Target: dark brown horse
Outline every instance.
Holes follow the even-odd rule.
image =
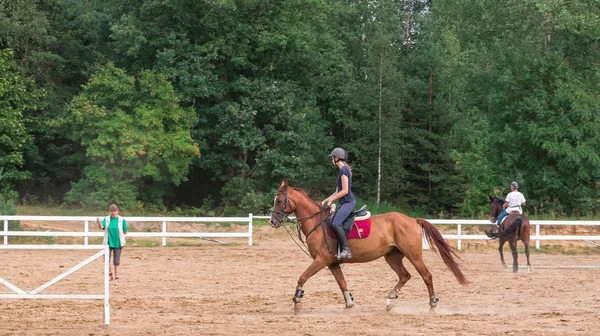
[[[460,284],[467,285],[467,281],[455,259],[456,251],[448,245],[438,230],[430,223],[423,219],[417,219],[395,212],[371,216],[371,234],[366,238],[348,240],[353,257],[349,259],[342,259],[344,263],[363,263],[375,260],[383,256],[392,269],[397,273],[399,280],[388,295],[387,310],[391,308],[391,302],[398,297],[398,292],[411,277],[402,262],[405,257],[411,262],[423,279],[428,289],[430,308],[435,307],[439,301],[434,292],[432,277],[422,258],[422,231],[433,249],[437,248],[442,259],[452,272]],[[354,305],[354,300],[349,292],[340,266],[333,253],[338,243],[326,234],[324,220],[329,214],[329,209],[324,209],[301,189],[289,187],[286,181],[282,181],[274,201],[273,212],[269,224],[277,229],[289,214],[296,213],[298,229],[305,237],[310,255],[314,260],[298,279],[296,291],[293,297],[294,306],[297,312],[304,293],[303,287],[307,280],[325,267],[329,267],[343,295],[348,309]]]
[[[529,245],[530,239],[530,227],[529,218],[516,212],[508,214],[496,233],[490,230],[485,232],[492,239],[499,238],[499,251],[502,264],[505,268],[506,265],[503,254],[503,246],[505,242],[508,242],[512,252],[513,258],[513,272],[518,272],[518,264],[517,241],[521,240],[525,247],[525,253],[527,260],[527,264],[529,271],[533,270],[530,263]],[[499,214],[503,211],[504,199],[497,197],[490,197],[490,221],[496,223]]]

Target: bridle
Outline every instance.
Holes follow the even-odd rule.
[[[276,195],[283,194],[283,204],[281,210],[272,210],[272,213],[275,220],[280,226],[282,222],[287,222],[296,224],[298,238],[304,245],[306,247],[306,242],[302,239],[301,228],[304,222],[320,214],[319,224],[312,229],[305,235],[306,241],[311,234],[316,231],[319,227],[323,227],[323,235],[325,243],[326,241],[326,236],[325,231],[324,224],[326,220],[327,216],[322,216],[324,212],[330,209],[330,207],[323,207],[319,205],[320,210],[316,212],[311,215],[299,218],[293,220],[288,217],[286,210],[287,205],[289,201],[288,196],[288,191],[283,192],[277,192]],[[305,250],[304,252],[311,256]],[[326,243],[327,246],[329,250],[329,245]],[[288,231],[288,234],[292,235]],[[299,247],[301,246],[297,243]]]
[[[490,218],[493,218],[495,222],[502,211],[503,209],[502,205],[504,203],[500,201],[496,201],[495,199],[490,202]],[[494,215],[495,212],[495,217]]]
[[[281,209],[282,210],[272,210],[273,216],[274,214],[274,218],[278,223],[280,226],[282,222],[293,222],[288,216],[286,210],[287,205],[289,201],[288,198],[288,194],[287,190],[284,192],[279,192],[275,195],[283,194],[284,196],[283,201],[283,205]]]

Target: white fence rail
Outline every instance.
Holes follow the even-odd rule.
[[[203,238],[248,238],[248,245],[252,245],[253,233],[253,215],[250,213],[248,217],[125,217],[127,223],[140,222],[158,222],[162,223],[162,232],[135,232],[129,231],[126,237],[155,237],[162,238],[162,246],[166,246],[166,241],[167,237],[176,238],[190,237]],[[4,232],[0,234],[4,236],[4,245],[8,245],[8,236],[35,236],[56,237],[60,236],[75,237],[84,237],[84,245],[88,245],[88,237],[103,237],[103,232],[89,232],[90,221],[95,228],[97,217],[75,216],[0,216],[0,221],[4,220]],[[66,232],[48,231],[8,231],[8,222],[17,220],[33,221],[80,222],[83,226],[83,231]],[[167,223],[180,223],[182,222],[191,223],[248,223],[248,232],[169,232]]]
[[[0,245],[0,250],[5,250],[9,249],[14,250],[23,249],[34,250],[60,249],[79,250],[100,250],[100,251],[44,284],[31,291],[26,291],[14,285],[0,276],[0,284],[4,284],[8,288],[12,290],[15,294],[0,294],[0,299],[94,299],[99,299],[104,300],[104,323],[107,327],[110,323],[109,286],[109,247],[104,245],[8,245]],[[104,275],[103,280],[104,284],[103,288],[104,294],[39,294],[44,290],[97,259],[104,255]]]
[[[166,246],[166,238],[181,237],[214,238],[248,238],[248,244],[252,246],[253,232],[253,219],[269,219],[271,216],[254,216],[250,213],[248,217],[126,217],[127,223],[140,222],[162,222],[162,232],[129,232],[127,237],[151,237],[162,238],[162,245]],[[103,237],[103,232],[89,232],[90,221],[96,227],[96,217],[58,216],[0,216],[0,221],[4,220],[4,231],[0,236],[4,236],[4,245],[8,245],[8,236],[38,236],[55,237],[59,236],[78,237],[84,237],[84,245],[88,245],[88,237]],[[563,226],[600,226],[600,221],[571,221],[549,220],[529,220],[536,233],[531,236],[531,240],[536,242],[536,249],[540,248],[540,241],[564,241],[568,240],[583,241],[600,241],[600,235],[541,235],[540,226],[556,225]],[[8,231],[8,220],[44,221],[79,222],[83,224],[83,231],[67,232],[25,231]],[[194,223],[229,223],[236,222],[248,224],[248,232],[168,232],[168,223],[181,223],[179,222]],[[444,239],[456,240],[458,250],[462,249],[462,240],[486,240],[490,238],[483,234],[463,234],[463,225],[495,225],[486,220],[438,219],[429,219],[428,221],[435,225],[456,225],[456,234],[443,234]]]
[[[567,220],[563,221],[557,220],[530,220],[531,228],[535,227],[535,234],[530,237],[531,241],[536,241],[536,249],[540,249],[540,241],[565,241],[569,240],[582,241],[600,241],[600,236],[590,235],[541,235],[540,230],[541,226],[555,225],[574,226],[600,226],[600,221],[573,221]],[[457,230],[456,234],[442,234],[445,239],[457,240],[457,249],[462,250],[462,240],[488,240],[489,238],[484,234],[463,234],[463,225],[482,225],[486,226],[495,225],[488,220],[436,219],[428,219],[426,220],[435,225],[456,225]],[[271,216],[254,216],[255,219],[269,219]],[[292,219],[295,217],[289,217]]]
[[[574,235],[541,235],[540,231],[540,227],[545,225],[586,226],[600,226],[600,221],[569,221],[547,220],[530,220],[530,225],[535,228],[535,234],[530,237],[531,241],[536,241],[536,249],[540,249],[540,241],[562,241],[573,240],[577,241],[596,240],[600,240],[600,236]],[[446,234],[442,236],[446,239],[453,239],[457,240],[457,249],[461,250],[462,240],[485,240],[490,239],[485,235],[466,235],[462,233],[462,225],[486,225],[484,226],[494,225],[488,220],[459,220],[431,219],[433,220],[427,220],[433,224],[457,225],[457,234],[453,235]]]

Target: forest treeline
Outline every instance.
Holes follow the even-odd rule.
[[[123,207],[162,209],[193,207],[219,214],[264,213],[271,208],[274,192],[283,179],[308,191],[315,200],[334,191],[336,171],[327,156],[335,146],[347,149],[353,173],[353,190],[362,200],[373,200],[433,216],[476,216],[487,212],[488,195],[506,195],[511,181],[518,181],[527,199],[529,215],[592,216],[600,211],[600,2],[596,0],[444,0],[353,1],[339,0],[0,0],[0,212],[13,214],[15,204],[36,201],[79,206],[105,206],[114,202]]]

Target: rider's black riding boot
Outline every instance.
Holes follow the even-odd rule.
[[[352,258],[351,251],[350,251],[346,235],[342,226],[338,225],[333,227],[333,229],[335,232],[337,236],[338,241],[339,241],[341,249],[340,253],[337,257],[340,259],[345,258],[343,259],[348,259]]]

